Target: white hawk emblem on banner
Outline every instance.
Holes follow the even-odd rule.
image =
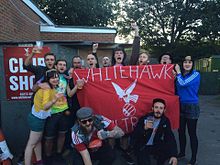
[[[128,117],[129,116],[133,116],[136,112],[136,107],[135,109],[134,105],[130,104],[130,101],[133,101],[135,104],[138,100],[139,96],[135,94],[131,94],[135,87],[136,87],[137,79],[131,84],[131,85],[124,90],[117,84],[113,82],[112,83],[113,86],[116,92],[120,99],[123,99],[126,104],[123,107],[123,111],[124,115]]]

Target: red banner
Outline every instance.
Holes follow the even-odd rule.
[[[6,91],[7,99],[10,100],[25,100],[30,99],[33,92],[31,91],[33,84],[35,76],[23,68],[24,59],[28,56],[26,55],[32,52],[32,47],[5,47],[4,49],[3,47],[4,59],[5,76],[6,84]],[[44,58],[43,55],[51,50],[50,49],[49,47],[43,47],[43,49],[41,53],[34,56],[32,60],[33,65],[40,65],[45,66],[44,62]]]
[[[173,65],[148,65],[146,66],[130,66],[112,67],[92,69],[87,69],[75,70],[73,73],[74,80],[81,79],[83,78],[85,80],[85,84],[82,90],[78,90],[77,95],[81,106],[88,106],[94,109],[95,113],[103,115],[114,121],[118,125],[126,132],[131,132],[136,124],[137,124],[138,118],[142,116],[151,111],[152,103],[153,98],[161,98],[166,100],[167,105],[166,112],[165,112],[171,121],[172,128],[176,129],[179,125],[179,101],[178,97],[174,95],[174,78],[172,73]]]

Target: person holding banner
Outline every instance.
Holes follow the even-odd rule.
[[[129,65],[137,65],[139,57],[140,48],[140,44],[139,29],[135,22],[131,24],[132,29],[134,29],[135,33],[135,35],[132,46],[132,52],[131,57],[129,63]],[[125,66],[126,57],[127,57],[126,53],[122,47],[115,47],[117,48],[113,49],[112,57],[111,62],[112,60],[112,66]],[[120,148],[123,153],[123,155],[122,155],[128,164],[134,164],[134,161],[132,157],[131,156],[129,149],[129,135],[124,135],[120,140]],[[114,146],[114,140],[109,139],[112,146]]]
[[[72,59],[72,69],[82,69],[82,58],[79,56],[74,56]]]
[[[196,164],[196,160],[198,147],[197,128],[197,123],[199,116],[200,112],[199,103],[198,93],[200,82],[200,75],[198,71],[193,70],[194,62],[191,56],[186,56],[182,64],[183,69],[181,70],[179,65],[178,64],[174,67],[177,73],[176,80],[176,84],[177,94],[179,95],[180,101],[180,126],[179,131],[180,152],[178,156],[180,158],[181,158],[185,157],[186,139],[186,126],[187,126],[190,139],[190,143],[192,154],[191,159],[188,164],[188,165],[192,165]]]
[[[158,60],[160,64],[172,64],[173,62],[172,54],[167,52],[168,53],[164,53],[161,55],[160,56]]]
[[[67,92],[68,81],[65,76],[65,73],[67,69],[67,64],[66,60],[62,59],[60,59],[56,61],[56,65],[55,66],[59,74],[59,82],[57,87],[55,88],[57,93],[59,93],[63,96],[58,99],[58,100],[51,108],[51,115],[47,120],[45,127],[45,149],[46,159],[48,162],[51,161],[52,156],[52,152],[54,141],[54,140],[57,136],[58,135],[57,141],[56,156],[60,160],[62,159],[62,155],[63,147],[65,140],[65,135],[68,129],[68,125],[67,116],[71,114],[70,113],[68,107],[67,98],[68,90]]]
[[[87,57],[87,62],[88,68],[92,69],[93,68],[98,68],[98,62],[95,55],[91,54],[88,54]]]
[[[79,56],[73,56],[72,61],[72,66],[69,70],[68,73],[71,78],[72,76],[72,74],[74,69],[82,69],[82,58]]]
[[[76,114],[77,118],[77,123],[73,126],[72,131],[72,140],[74,145],[73,158],[73,164],[78,165],[92,165],[94,160],[99,160],[99,165],[112,165],[113,162],[115,158],[115,154],[113,149],[110,146],[107,140],[109,138],[119,138],[124,135],[124,133],[121,128],[120,128],[114,124],[114,122],[100,115],[94,115],[92,109],[88,107],[83,107],[78,110]]]
[[[138,65],[148,65],[150,61],[149,60],[149,53],[147,52],[143,52],[139,54],[138,63]]]
[[[155,98],[154,100],[153,98],[152,109],[153,112],[151,112],[144,116],[139,119],[137,126],[136,126],[132,135],[131,142],[132,148],[134,148],[136,156],[137,156],[137,161],[138,165],[150,165],[151,163],[150,155],[156,156],[157,160],[157,165],[162,165],[166,162],[165,161],[169,159],[169,164],[176,165],[177,165],[177,157],[176,159],[177,151],[177,147],[175,138],[171,128],[170,120],[165,116],[166,104],[165,100],[164,100],[160,98]]]
[[[120,142],[119,147],[122,152],[122,155],[125,160],[128,164],[134,164],[134,161],[132,157],[131,156],[129,149],[129,135],[126,135],[122,137],[119,142],[119,144]],[[112,66],[120,67],[121,66],[125,66],[126,53],[123,48],[119,47],[117,47],[113,50],[112,59]],[[115,146],[115,139],[109,139],[109,143],[110,143],[113,149]]]
[[[69,109],[68,110],[69,114],[66,117],[66,118],[68,125],[68,130],[66,134],[64,150],[63,154],[64,153],[69,153],[72,149],[71,131],[71,129],[75,123],[76,121],[76,113],[79,108],[80,110],[80,105],[77,96],[77,92],[78,90],[82,90],[84,85],[84,81],[85,80],[81,79],[76,80],[75,85],[72,78],[68,80],[67,92],[68,96],[67,100]]]
[[[34,148],[35,152],[36,158],[38,164],[42,164],[42,156],[41,141],[44,128],[46,120],[51,114],[51,108],[57,101],[62,95],[58,93],[56,93],[55,88],[58,85],[59,81],[59,76],[56,70],[54,69],[46,71],[44,78],[44,82],[48,84],[48,88],[44,89],[39,89],[36,93],[34,99],[34,105],[32,106],[32,110],[30,114],[28,116],[28,122],[31,130],[30,133],[28,142],[25,151],[25,165],[31,165],[31,161],[33,150]]]
[[[127,57],[126,53],[122,47],[115,47],[117,48],[113,49],[112,57],[111,62],[112,60],[112,66],[123,66],[127,65],[125,63],[126,55]]]

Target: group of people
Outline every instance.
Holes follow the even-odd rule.
[[[200,80],[200,74],[193,69],[194,63],[192,56],[187,56],[183,59],[181,67],[177,64],[174,65],[174,70],[176,89],[176,93],[180,99],[180,120],[179,135],[180,153],[177,152],[177,144],[171,128],[170,121],[165,115],[166,107],[166,101],[158,97],[152,100],[152,113],[147,114],[139,119],[138,123],[133,132],[129,135],[125,135],[122,129],[117,126],[113,121],[101,115],[94,114],[94,110],[89,107],[80,107],[77,97],[77,91],[81,90],[83,83],[78,81],[74,84],[70,76],[74,69],[82,69],[82,59],[79,55],[72,58],[72,67],[67,71],[67,62],[63,59],[56,60],[56,56],[52,53],[45,54],[44,58],[46,66],[33,66],[31,62],[32,57],[38,52],[37,48],[33,48],[32,53],[25,59],[24,66],[25,69],[35,74],[35,83],[33,87],[34,95],[33,95],[31,112],[28,116],[28,122],[31,130],[25,151],[25,165],[31,165],[33,152],[37,158],[35,164],[41,165],[44,164],[49,164],[53,157],[62,159],[62,154],[64,147],[70,147],[73,152],[73,161],[74,165],[92,165],[94,160],[99,160],[99,164],[112,164],[115,158],[115,143],[113,139],[120,139],[119,145],[128,164],[134,164],[133,158],[130,151],[134,151],[134,155],[136,156],[138,165],[150,165],[151,155],[157,160],[157,165],[162,165],[168,158],[170,164],[177,165],[177,159],[185,157],[186,139],[186,126],[187,126],[191,144],[192,155],[188,165],[194,165],[197,159],[198,141],[196,131],[200,111],[198,100],[198,92]],[[146,52],[140,53],[140,38],[138,35],[138,26],[135,24],[131,25],[135,31],[135,36],[129,65],[149,65],[149,54]],[[104,57],[102,63],[102,67],[119,66],[126,66],[126,54],[123,48],[118,47],[113,50],[112,58]],[[98,45],[94,43],[92,53],[87,56],[87,62],[88,68],[99,68],[99,63],[96,53]],[[173,60],[171,54],[165,53],[160,56],[159,61],[160,64],[172,64]],[[44,158],[42,158],[42,145],[44,150]],[[56,141],[56,151],[52,150]],[[41,143],[44,135],[44,144]],[[73,144],[73,149],[70,145]]]

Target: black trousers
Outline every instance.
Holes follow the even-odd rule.
[[[138,165],[151,165],[150,155],[151,157],[151,155],[154,156],[154,157],[157,161],[157,165],[162,165],[166,162],[165,161],[169,159],[169,156],[167,150],[169,150],[169,148],[164,145],[160,144],[162,145],[154,146],[156,145],[152,146],[145,146],[141,149],[136,152],[137,157],[137,161]]]
[[[65,142],[64,145],[65,149],[72,149],[71,145],[72,143],[72,139],[71,135],[72,131],[71,129],[73,126],[76,120],[76,115],[74,114],[69,114],[71,115],[67,116],[68,130],[66,134]]]
[[[115,159],[115,152],[110,146],[107,142],[104,142],[102,147],[101,147],[96,151],[95,152],[89,151],[91,159],[92,159],[92,162],[99,161],[99,165],[112,165]],[[73,165],[84,165],[84,163],[80,154],[76,149],[74,149],[73,154]]]
[[[192,159],[196,160],[197,153],[198,147],[197,129],[197,123],[198,119],[189,119],[181,116],[180,119],[180,127],[178,131],[179,133],[180,150],[180,153],[185,154],[186,144],[186,125],[188,129],[188,133],[190,138],[190,143],[192,154],[191,160]]]

